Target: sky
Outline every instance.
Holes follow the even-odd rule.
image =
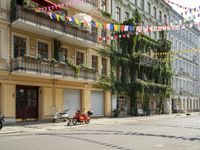
[[[173,2],[181,5],[184,6],[191,8],[199,7],[200,5],[200,0],[169,0]],[[180,12],[185,12],[185,10],[183,9],[178,8],[176,5],[170,4],[177,12],[182,13]],[[200,17],[197,17],[199,18],[194,21],[200,22]],[[200,11],[198,12],[199,14],[200,12]]]

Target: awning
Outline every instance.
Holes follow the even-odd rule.
[[[57,5],[49,0],[31,0],[43,6],[53,6],[51,5],[55,6]]]
[[[82,22],[86,23],[89,28],[91,28],[91,25],[92,17],[87,14],[83,13],[80,13],[73,16],[73,17],[78,19]]]

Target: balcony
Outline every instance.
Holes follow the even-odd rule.
[[[160,64],[158,63],[163,63],[159,60],[145,55],[138,55],[137,60],[138,61],[137,64],[140,60],[141,65],[154,66]]]
[[[73,79],[78,80],[76,79],[91,81],[96,81],[97,79],[97,71],[96,71],[89,69],[80,69],[80,71],[78,74],[77,72],[73,67],[68,64],[52,61],[45,59],[39,59],[34,57],[24,56],[25,57],[21,57],[13,58],[11,61],[10,72],[14,74],[25,75],[34,76],[38,76],[46,78],[50,78],[65,79]]]
[[[73,44],[86,47],[90,47],[94,46],[97,42],[97,33],[96,29],[95,29],[91,31],[84,30],[84,29],[68,22],[60,22],[53,20],[51,20],[49,16],[45,14],[37,13],[33,10],[19,6],[17,6],[16,9],[12,9],[11,14],[11,22],[12,22],[11,26],[22,30],[25,31],[34,33],[47,36],[53,38],[58,38],[62,41],[66,41],[72,44]]]
[[[95,9],[96,7],[97,9],[97,0],[59,0],[62,2],[70,2],[73,8],[74,8],[81,11],[82,12],[83,12],[87,13]]]

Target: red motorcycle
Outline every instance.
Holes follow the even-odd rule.
[[[89,124],[89,123],[91,119],[91,117],[90,116],[94,114],[90,111],[87,112],[87,114],[83,114],[79,111],[81,110],[77,110],[76,114],[75,115],[72,120],[73,125],[76,125],[78,121],[80,123],[86,122],[84,123],[88,124]]]

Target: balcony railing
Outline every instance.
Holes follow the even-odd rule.
[[[66,34],[68,34],[74,37],[75,38],[80,38],[86,41],[91,41],[89,42],[97,43],[97,31],[94,27],[91,31],[87,31],[84,27],[77,26],[69,22],[59,22],[55,20],[51,20],[48,15],[40,13],[36,13],[35,11],[28,8],[26,8],[19,6],[14,7],[16,8],[12,8],[11,13],[11,23],[20,19],[24,21],[27,21],[35,23],[38,26],[36,27],[43,26],[48,27],[51,32],[54,32],[54,30],[57,30],[61,32],[65,35]]]
[[[68,64],[52,61],[45,59],[46,60],[27,56],[23,56],[25,57],[20,57],[14,58],[11,60],[11,64],[10,71],[13,72],[30,73],[28,74],[47,76],[52,77],[65,78],[69,77],[77,79],[90,80],[97,80],[97,71],[94,70],[81,68],[79,72],[77,74],[77,72],[73,67]]]
[[[141,54],[138,58],[138,62],[139,60],[141,64],[144,65],[148,65],[152,66],[157,65],[161,63],[162,65],[162,61],[156,59],[148,56],[142,55]]]

